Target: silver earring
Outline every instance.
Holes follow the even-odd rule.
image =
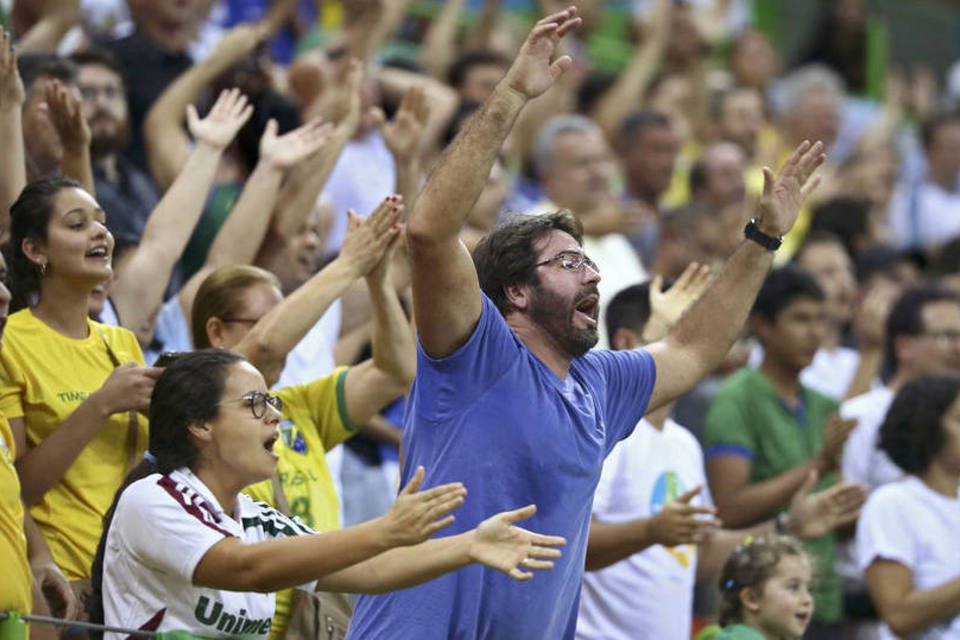
[[[47,267],[46,261],[43,261],[39,262],[39,268],[40,276],[42,279],[45,275]]]

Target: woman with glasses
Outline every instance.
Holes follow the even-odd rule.
[[[881,638],[907,637],[926,640],[960,640],[960,511],[960,376],[935,375],[921,377],[906,384],[895,397],[880,430],[879,448],[908,475],[875,490],[866,503],[857,526],[856,548],[860,569],[864,571],[868,590],[882,620]]]
[[[534,513],[534,506],[494,516],[467,533],[434,540],[426,540],[454,520],[449,513],[462,503],[467,490],[457,482],[418,492],[424,476],[422,467],[385,516],[347,529],[318,535],[302,523],[240,493],[244,487],[274,474],[278,456],[273,452],[282,404],[268,392],[263,376],[241,356],[231,351],[206,349],[177,356],[159,378],[150,401],[150,450],[154,459],[138,466],[116,499],[106,525],[94,574],[94,592],[101,595],[104,623],[153,631],[185,631],[205,637],[266,638],[271,631],[275,590],[292,587],[357,592],[378,592],[412,586],[478,561],[521,581],[533,577],[526,569],[549,569],[563,539],[530,533],[511,524]]]

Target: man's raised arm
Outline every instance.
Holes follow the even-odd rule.
[[[469,253],[458,237],[462,225],[484,186],[496,157],[518,114],[526,102],[547,90],[573,61],[566,55],[550,62],[560,38],[580,23],[574,7],[540,20],[532,29],[508,72],[492,94],[459,134],[429,177],[408,221],[407,232],[412,260],[412,277],[415,314],[421,343],[430,357],[448,356],[466,341],[480,317],[481,305],[477,276]]]

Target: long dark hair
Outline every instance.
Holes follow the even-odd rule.
[[[28,259],[21,248],[25,238],[41,244],[47,243],[49,224],[54,212],[54,200],[61,190],[71,188],[84,189],[80,183],[69,178],[59,177],[35,181],[27,185],[10,208],[11,224],[11,232],[9,258],[9,266],[12,276],[10,313],[30,306],[40,287],[40,271],[37,265]]]
[[[86,606],[91,622],[104,622],[103,593],[103,569],[106,542],[116,507],[125,489],[134,482],[155,473],[167,474],[179,468],[195,465],[197,453],[189,437],[188,428],[191,423],[210,421],[217,417],[229,367],[244,360],[243,356],[231,351],[216,349],[206,349],[178,354],[164,370],[158,379],[151,396],[149,415],[150,421],[149,455],[127,475],[115,496],[112,504],[104,518],[103,529],[91,571],[92,592]],[[91,634],[98,640],[101,634]]]

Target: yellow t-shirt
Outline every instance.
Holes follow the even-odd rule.
[[[114,368],[105,340],[120,363],[133,362],[143,365],[143,357],[135,336],[125,329],[88,321],[89,336],[79,340],[65,337],[36,318],[28,308],[9,316],[0,358],[0,412],[9,419],[23,418],[28,450],[35,447],[54,432],[90,394],[100,388]],[[44,536],[55,561],[69,580],[88,578],[102,530],[102,521],[133,460],[139,460],[149,443],[147,418],[138,415],[136,449],[132,456],[128,444],[130,425],[128,412],[113,415],[84,448],[62,478],[31,509],[31,514]]]
[[[279,426],[281,436],[274,448],[278,455],[278,475],[291,512],[309,526],[320,532],[339,529],[339,501],[325,458],[325,453],[353,435],[357,429],[350,422],[345,407],[344,386],[348,368],[342,367],[335,370],[332,374],[309,383],[280,389],[275,393],[282,399],[284,417]],[[292,590],[277,593],[276,609],[270,638],[282,638],[288,622]],[[276,507],[271,482],[267,480],[247,487],[243,492],[251,497]]]
[[[4,574],[0,582],[0,611],[15,611],[22,614],[31,612],[31,575],[27,557],[27,549],[23,526],[24,514],[20,497],[20,485],[18,476],[14,467],[15,447],[12,432],[6,419],[0,416],[0,556],[3,560]]]

